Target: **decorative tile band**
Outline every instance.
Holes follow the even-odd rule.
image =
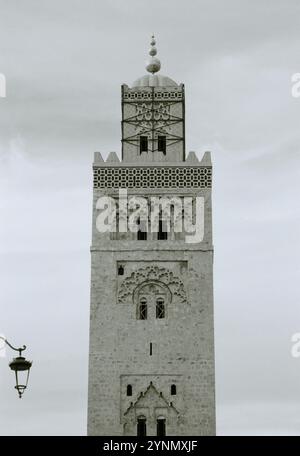
[[[154,93],[146,91],[138,91],[136,92],[124,92],[123,97],[124,100],[152,100],[153,98],[156,100],[164,100],[166,99],[171,100],[175,99],[181,101],[183,98],[183,92],[181,91],[174,91],[168,92],[164,91],[154,92]]]
[[[94,188],[211,188],[212,180],[212,171],[211,167],[196,167],[94,167]]]

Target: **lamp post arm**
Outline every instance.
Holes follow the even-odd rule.
[[[22,355],[22,350],[23,352],[26,348],[25,344],[24,346],[23,344],[23,348],[16,348],[11,345],[8,341],[7,339],[2,336],[0,336],[0,339],[4,341],[12,350],[17,351],[18,351],[20,356]]]

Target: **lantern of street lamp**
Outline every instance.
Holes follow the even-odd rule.
[[[17,389],[19,396],[19,398],[21,398],[24,391],[27,387],[29,375],[30,370],[32,363],[31,361],[27,361],[24,357],[22,357],[20,353],[20,357],[15,358],[10,362],[9,366],[15,373],[16,380],[16,384],[15,388]]]
[[[32,362],[27,360],[22,355],[22,353],[26,348],[25,344],[22,348],[16,348],[11,345],[6,339],[0,336],[1,339],[12,349],[19,352],[19,356],[15,358],[9,363],[9,367],[15,372],[16,383],[15,387],[17,390],[20,398],[21,398],[26,388],[27,388],[30,369],[32,365]]]

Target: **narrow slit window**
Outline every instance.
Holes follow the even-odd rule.
[[[143,298],[140,302],[139,307],[138,318],[141,320],[146,320],[147,318],[147,301],[144,299]]]
[[[127,396],[132,396],[132,386],[133,385],[129,384],[127,386]]]
[[[171,387],[171,395],[176,395],[177,393],[177,389],[175,384],[172,384]]]
[[[166,153],[166,136],[158,136],[158,151],[163,152],[164,156]]]
[[[148,137],[146,136],[140,136],[140,153],[145,152],[149,151],[148,150]]]
[[[150,356],[152,356],[152,343],[150,343]]]
[[[160,298],[160,299],[157,300],[156,305],[156,318],[161,319],[165,318],[165,307],[164,300]]]

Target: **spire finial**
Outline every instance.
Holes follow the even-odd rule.
[[[155,57],[157,53],[157,50],[155,46],[156,42],[154,34],[153,33],[151,39],[150,43],[151,47],[149,50],[150,59],[146,62],[146,70],[151,73],[153,74],[159,71],[161,67],[161,63],[159,59],[156,57]]]

